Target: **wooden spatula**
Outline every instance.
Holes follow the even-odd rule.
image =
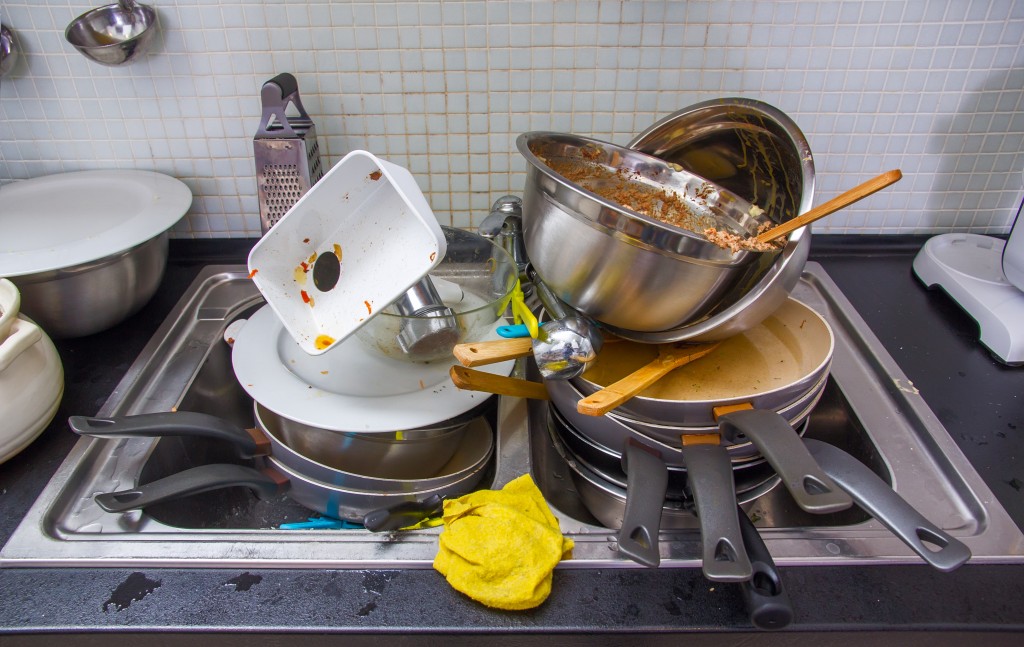
[[[902,179],[902,172],[898,169],[886,172],[843,193],[829,201],[758,235],[755,240],[760,243],[771,241],[786,235],[799,228],[848,206]]]
[[[700,358],[712,352],[719,344],[715,343],[697,346],[677,344],[663,344],[658,347],[658,357],[639,369],[608,386],[580,400],[576,406],[581,415],[601,416],[638,394],[674,369]]]
[[[544,384],[527,380],[489,373],[457,365],[453,365],[450,369],[450,376],[453,382],[458,388],[514,397],[548,400],[549,396]]]

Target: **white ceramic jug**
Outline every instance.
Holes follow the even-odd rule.
[[[39,436],[55,416],[63,394],[64,376],[61,360],[51,340],[35,323],[19,314],[20,292],[8,279],[0,279],[0,419],[5,422],[0,428],[0,464],[21,451]]]

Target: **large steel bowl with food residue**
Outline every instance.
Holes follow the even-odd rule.
[[[634,138],[628,146],[680,166],[737,194],[786,220],[812,208],[815,176],[813,158],[808,141],[793,120],[780,110],[762,101],[744,98],[722,98],[691,105],[662,119]],[[664,331],[646,332],[622,328],[613,330],[617,335],[643,343],[663,343],[683,341],[706,342],[726,339],[754,327],[783,304],[798,281],[808,257],[811,239],[810,228],[804,227],[791,233],[781,254],[773,258],[765,256],[746,268],[745,276],[712,308],[701,318]]]
[[[776,255],[779,250],[750,251],[728,247],[709,241],[708,230],[746,239],[774,220],[756,205],[681,168],[640,152],[576,135],[546,132],[520,134],[516,145],[529,164],[523,199],[524,244],[537,273],[562,301],[602,323],[633,330],[660,331],[678,326],[706,314],[743,276],[745,267],[767,254]]]

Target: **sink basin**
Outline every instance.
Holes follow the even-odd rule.
[[[106,513],[93,502],[93,494],[125,489],[201,463],[243,461],[210,441],[172,439],[80,439],[0,553],[3,567],[70,566],[152,567],[429,568],[436,553],[438,529],[374,534],[361,529],[283,530],[277,526],[316,515],[283,496],[262,501],[243,489],[226,489],[123,514]],[[863,462],[928,519],[968,545],[974,562],[1024,562],[1024,537],[905,376],[819,264],[809,263],[792,295],[824,315],[837,338],[832,371],[822,397],[809,418],[806,436],[833,443]],[[253,403],[235,379],[223,331],[232,321],[252,314],[264,302],[242,266],[211,266],[204,269],[106,402],[98,415],[124,415],[175,409],[208,412],[250,427]],[[567,534],[577,542],[573,560],[561,563],[562,568],[641,568],[617,552],[616,531],[601,527],[584,508],[548,435],[546,403],[495,397],[488,415],[496,436],[496,457],[482,486],[497,488],[525,472],[531,473]],[[778,487],[749,504],[749,512],[777,563],[785,565],[842,565],[872,563],[921,563],[920,559],[885,528],[857,507],[833,515],[813,515],[800,510],[784,488]],[[699,529],[695,525],[661,532],[662,567],[700,567]]]

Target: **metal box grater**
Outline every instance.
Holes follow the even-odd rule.
[[[323,175],[315,127],[301,103],[296,78],[291,74],[283,72],[264,84],[261,91],[262,115],[260,126],[254,138],[254,147],[261,229],[264,235]],[[286,111],[290,103],[298,112],[299,116],[287,116]]]

